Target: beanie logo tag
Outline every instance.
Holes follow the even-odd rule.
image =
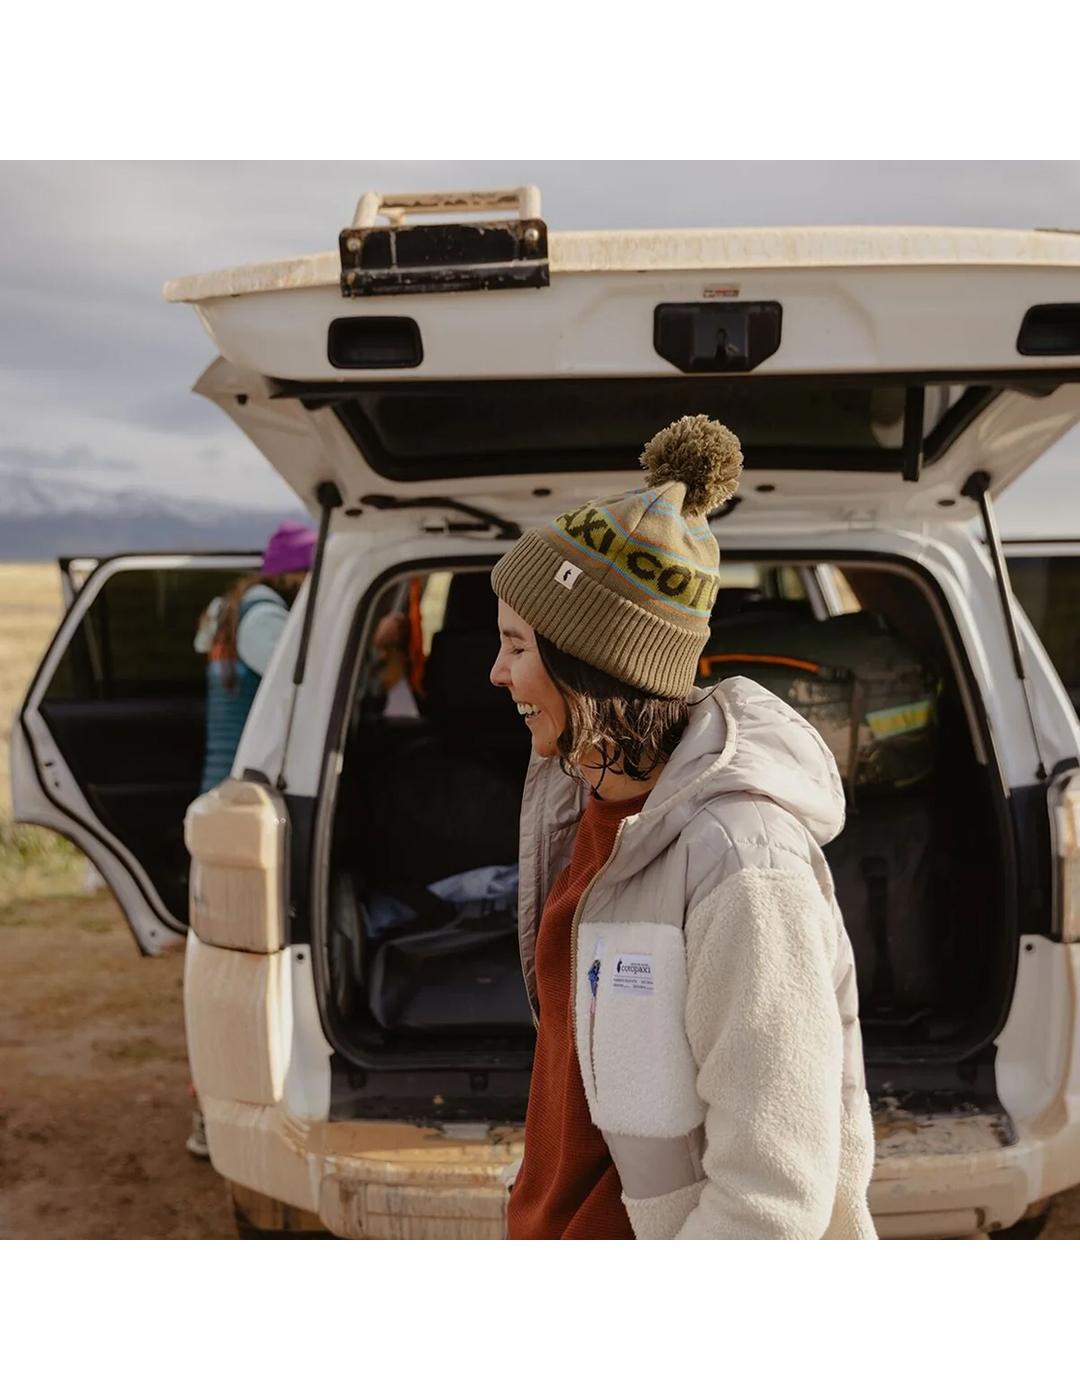
[[[569,590],[572,589],[583,570],[564,558],[557,570],[555,576],[556,581]]]

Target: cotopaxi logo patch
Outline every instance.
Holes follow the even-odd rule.
[[[653,956],[646,954],[625,954],[616,957],[613,967],[612,980],[613,991],[639,995],[648,995],[654,993]]]

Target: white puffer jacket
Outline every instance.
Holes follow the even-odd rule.
[[[641,812],[621,823],[611,856],[579,903],[571,935],[575,1044],[591,1116],[608,1143],[638,1238],[875,1238],[866,1198],[875,1153],[865,1085],[853,958],[821,846],[838,834],[844,819],[844,794],[832,755],[810,724],[764,688],[738,677],[707,692],[695,691],[688,728]],[[523,968],[535,1012],[534,945],[540,914],[553,881],[569,859],[585,793],[554,761],[532,760],[522,807],[520,926]]]

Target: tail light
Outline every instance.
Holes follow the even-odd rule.
[[[278,792],[259,783],[230,779],[192,802],[185,817],[185,842],[191,857],[189,905],[191,927],[202,942],[225,948],[264,953],[279,951],[285,944],[287,900],[286,881],[286,845],[287,817],[284,801]]]

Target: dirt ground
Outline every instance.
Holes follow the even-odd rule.
[[[192,1158],[184,1148],[191,1117],[181,1000],[183,953],[141,958],[111,896],[100,894],[17,900],[0,909],[0,987],[4,988],[0,1028],[0,1238],[236,1238],[221,1179],[208,1164]]]

